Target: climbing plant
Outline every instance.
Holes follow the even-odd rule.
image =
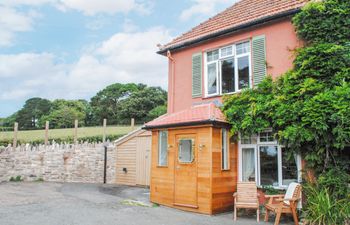
[[[309,2],[292,20],[297,34],[304,42],[304,46],[295,50],[294,68],[273,81],[269,76],[254,89],[247,89],[238,94],[224,97],[223,111],[231,125],[233,135],[238,133],[249,135],[271,128],[276,132],[276,138],[285,146],[287,151],[301,153],[309,166],[317,172],[321,172],[341,163],[341,153],[350,142],[350,31],[350,0],[326,0]]]

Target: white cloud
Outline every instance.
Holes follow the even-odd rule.
[[[7,5],[5,6],[10,6],[27,5],[36,6],[41,5],[47,3],[53,3],[57,0],[2,0],[0,4]]]
[[[198,15],[205,15],[206,17],[214,15],[217,11],[217,5],[222,4],[228,5],[228,6],[233,4],[239,0],[233,0],[235,1],[229,0],[191,0],[194,2],[192,6],[190,8],[183,10],[181,14],[180,13],[180,18],[182,21],[186,21],[192,18],[193,16]]]
[[[155,53],[157,43],[165,43],[172,39],[167,29],[162,28],[153,28],[144,32],[124,33],[117,33],[107,40],[101,43],[95,48],[90,47],[80,58],[77,62],[70,64],[56,63],[57,56],[47,53],[25,53],[14,55],[0,55],[0,88],[1,92],[0,96],[0,100],[7,100],[11,99],[16,100],[20,99],[24,100],[30,97],[37,96],[51,99],[58,98],[76,99],[81,98],[89,98],[99,90],[110,84],[118,82],[123,83],[129,82],[142,83],[154,86],[161,86],[166,89],[167,81],[167,59]]]
[[[0,5],[0,46],[10,46],[13,42],[15,37],[15,33],[18,32],[24,32],[32,30],[33,26],[33,19],[39,15],[37,14],[33,11],[28,12],[28,14],[22,13],[13,8],[5,7]]]
[[[59,9],[64,11],[70,9],[78,10],[89,16],[93,16],[97,14],[103,13],[112,15],[118,13],[127,13],[131,11],[136,11],[145,14],[149,13],[150,9],[148,4],[136,2],[135,0],[97,0],[99,1],[93,0],[59,0]]]

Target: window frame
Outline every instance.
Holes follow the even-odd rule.
[[[243,153],[242,149],[245,148],[253,148],[255,149],[254,153],[255,173],[255,181],[258,187],[262,187],[261,182],[261,176],[260,153],[260,146],[276,146],[277,148],[277,158],[278,182],[278,186],[272,186],[276,189],[285,189],[289,186],[283,184],[282,154],[282,150],[285,146],[278,144],[278,142],[277,141],[271,142],[260,142],[260,134],[258,134],[257,137],[257,143],[255,144],[242,144],[241,141],[241,135],[239,135],[240,139],[238,142],[238,160],[239,158],[238,167],[238,173],[239,171],[238,177],[239,181],[243,181]],[[297,182],[301,182],[302,180],[302,176],[301,172],[302,168],[302,162],[300,154],[296,154],[297,160],[296,164],[297,168]],[[267,131],[270,132],[270,130]]]
[[[221,131],[221,170],[224,171],[229,171],[231,169],[230,164],[230,145],[229,130],[225,128],[222,128]],[[226,140],[226,167],[224,167],[223,155],[224,151],[223,140]],[[224,133],[226,134],[224,138]]]
[[[226,95],[227,94],[233,94],[241,92],[244,89],[239,89],[239,85],[238,83],[239,79],[238,68],[238,58],[240,58],[248,56],[249,74],[249,81],[248,88],[252,88],[252,49],[251,45],[252,43],[250,39],[246,40],[227,45],[217,48],[208,50],[204,52],[204,97],[209,98],[209,97]],[[222,61],[226,59],[232,58],[233,57],[235,73],[234,77],[235,85],[235,90],[236,91],[222,94]],[[216,93],[208,94],[209,87],[208,86],[208,65],[216,63],[216,76],[217,84]],[[243,43],[249,43],[249,52],[237,54],[236,46]],[[218,50],[218,59],[208,62],[208,53]],[[221,50],[228,47],[232,47],[232,51],[231,55],[220,56],[222,55]]]
[[[158,133],[158,150],[157,155],[158,153],[157,163],[157,167],[168,167],[168,161],[169,163],[168,154],[168,131],[166,130],[159,130]],[[162,132],[166,133],[167,138],[166,141],[166,151],[165,149],[166,155],[166,161],[164,165],[162,164],[161,163],[161,158],[162,154],[160,153],[162,152],[161,145],[162,147],[161,142],[161,135],[159,134],[164,133]]]
[[[179,143],[177,151],[178,151],[177,154],[177,159],[179,164],[192,164],[195,160],[195,140],[191,138],[181,138],[180,140],[179,138]],[[179,157],[180,157],[180,153],[181,147],[180,142],[183,141],[191,141],[191,154],[192,160],[190,161],[181,161]]]

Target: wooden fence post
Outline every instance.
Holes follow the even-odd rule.
[[[131,118],[131,129],[134,130],[135,123],[135,119],[133,118]]]
[[[14,124],[14,131],[13,146],[13,150],[15,150],[17,146],[17,142],[18,128],[18,124],[16,121]]]
[[[107,119],[104,119],[103,122],[103,141],[101,142],[105,143],[106,141],[106,133]]]
[[[77,132],[78,128],[78,120],[75,120],[74,129],[74,144],[77,144],[78,139],[77,136],[78,130]]]
[[[49,121],[46,121],[45,126],[45,146],[49,145],[48,144],[48,138],[49,134],[48,136],[49,128]]]

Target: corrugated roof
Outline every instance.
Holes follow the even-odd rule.
[[[188,42],[194,41],[219,32],[237,27],[244,24],[248,24],[252,22],[257,21],[269,17],[298,9],[300,9],[308,0],[241,0],[217,15],[200,24],[189,31],[176,38],[169,43],[165,45],[161,48],[160,52],[170,48],[174,48]]]

